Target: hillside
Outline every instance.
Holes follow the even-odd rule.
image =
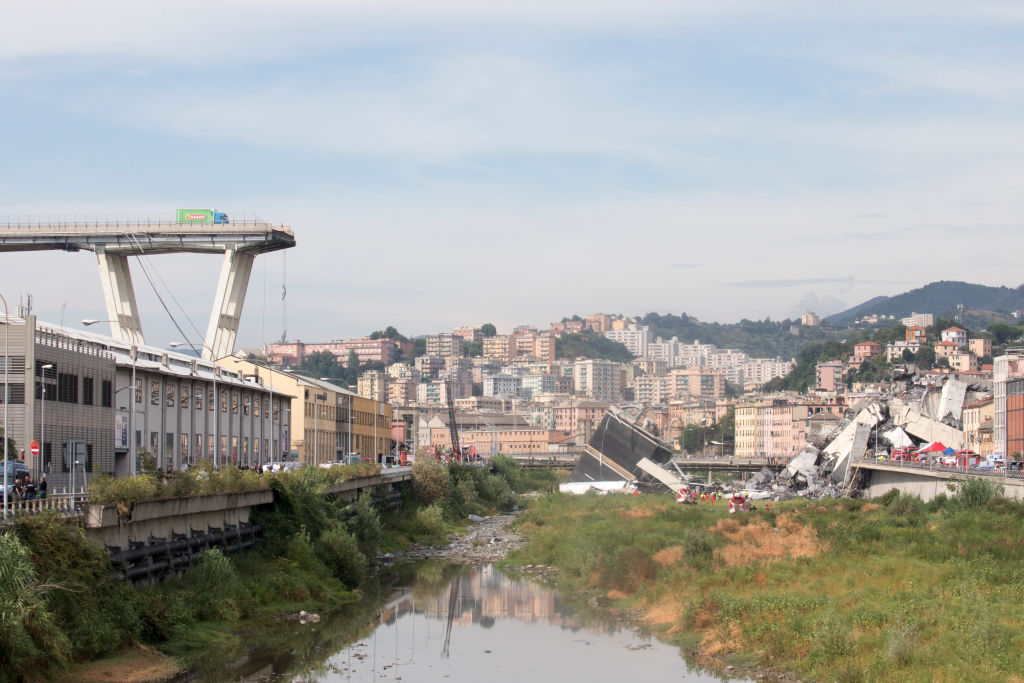
[[[893,315],[899,318],[915,313],[932,313],[939,317],[951,318],[957,306],[961,304],[973,311],[989,311],[1007,314],[1018,309],[1024,309],[1024,285],[1016,288],[987,286],[955,281],[938,281],[901,294],[889,297],[876,297],[854,307],[828,317],[828,321],[834,323],[849,323],[865,315],[880,314]]]
[[[651,312],[642,317],[641,324],[649,325],[653,336],[668,339],[675,337],[686,344],[697,340],[705,344],[713,344],[720,348],[733,348],[741,350],[755,357],[780,357],[787,359],[794,357],[798,351],[810,342],[845,336],[842,331],[824,329],[820,327],[801,327],[798,321],[789,320],[775,321],[767,319],[761,321],[744,319],[737,323],[724,324],[703,322],[686,314],[660,314]],[[798,327],[799,335],[791,333],[792,326]]]

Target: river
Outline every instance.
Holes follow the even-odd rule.
[[[247,657],[227,663],[211,652],[182,681],[427,681],[465,681],[494,683],[526,681],[628,681],[639,677],[644,683],[716,681],[718,677],[689,669],[678,650],[598,610],[563,598],[557,591],[526,579],[507,576],[492,565],[470,566],[431,561],[404,563],[381,572],[378,582],[368,587],[363,601],[321,614],[318,622],[302,624],[292,618],[262,625],[243,636],[251,649]]]

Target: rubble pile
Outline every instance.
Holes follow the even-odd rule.
[[[945,378],[939,386],[911,385],[901,392],[879,397],[864,397],[850,404],[846,416],[830,433],[812,435],[801,452],[777,475],[766,467],[747,479],[722,485],[723,490],[734,488],[747,490],[751,499],[783,500],[799,496],[815,499],[856,494],[857,481],[850,464],[863,456],[887,458],[893,449],[917,449],[923,444],[939,442],[958,450],[964,447],[963,408],[972,403],[991,396],[991,385],[969,384],[956,378]]]

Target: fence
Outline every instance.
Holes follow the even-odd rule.
[[[31,499],[19,499],[9,498],[4,522],[8,523],[18,516],[30,516],[44,512],[52,511],[61,516],[70,518],[82,515],[88,500],[88,496],[85,488],[78,488],[73,494],[65,489],[52,492],[44,498],[38,496]]]

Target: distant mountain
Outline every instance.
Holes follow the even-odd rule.
[[[898,295],[876,297],[854,307],[828,317],[828,321],[838,323],[848,323],[867,315],[879,314],[894,315],[897,319],[915,313],[930,313],[943,317],[951,318],[957,306],[962,304],[968,309],[1009,313],[1015,310],[1024,309],[1024,285],[1015,288],[986,286],[955,281],[938,281]]]

